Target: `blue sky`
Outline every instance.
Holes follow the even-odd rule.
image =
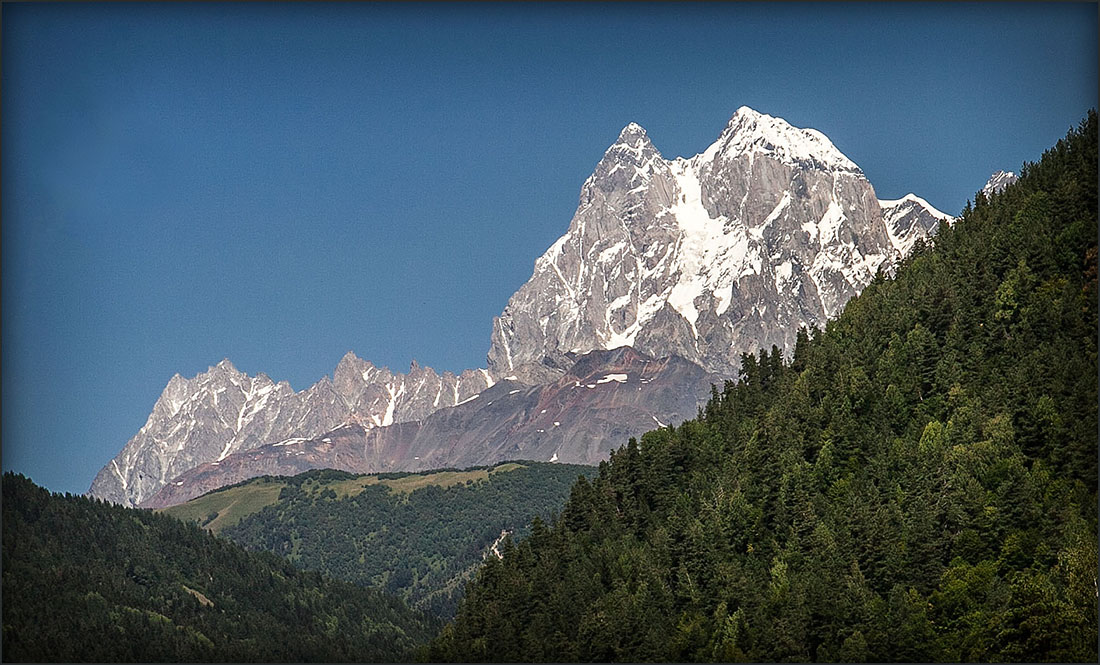
[[[690,156],[708,147],[740,104],[823,132],[866,173],[881,199],[914,192],[955,215],[992,172],[1036,159],[1097,103],[1097,5],[1048,3],[588,5],[134,4],[3,4],[2,168],[3,465],[57,491],[84,492],[97,472],[140,427],[172,374],[190,377],[228,356],[243,372],[263,372],[300,390],[330,373],[345,351],[404,372],[412,359],[442,371],[484,366],[492,319],[530,274],[535,259],[568,227],[582,183],[626,123],[639,122],[665,157]]]

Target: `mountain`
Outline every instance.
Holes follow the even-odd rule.
[[[494,379],[541,366],[560,367],[560,355],[629,345],[650,356],[678,355],[724,376],[735,376],[740,353],[769,347],[792,348],[799,326],[821,326],[869,283],[878,269],[892,267],[917,238],[927,237],[940,221],[951,219],[916,196],[880,203],[862,171],[817,130],[796,128],[784,121],[741,106],[713,145],[694,157],[664,160],[639,124],[626,126],[581,188],[580,203],[567,232],[536,261],[532,278],[514,294],[501,315],[494,320],[488,362]]]
[[[1013,184],[1018,179],[1015,173],[998,170],[997,172],[993,174],[981,190],[982,194],[988,198],[994,194],[998,193],[1007,186]]]
[[[528,533],[532,518],[549,519],[564,503],[570,489],[579,476],[592,477],[595,467],[525,462],[462,470],[447,470],[416,474],[355,475],[331,470],[315,470],[292,477],[264,477],[222,489],[163,511],[171,515],[202,524],[250,550],[265,550],[284,556],[299,568],[317,571],[331,577],[396,594],[417,608],[450,617],[466,582],[506,534],[518,539]]]
[[[1095,112],[1000,193],[980,198],[901,263],[893,276],[878,277],[823,330],[800,336],[788,359],[768,352],[742,357],[741,380],[712,397],[700,418],[649,433],[614,452],[592,482],[578,481],[560,517],[517,544],[502,543],[503,559],[489,559],[467,591],[454,620],[423,657],[435,662],[1097,662],[1097,116]]]
[[[357,473],[376,473],[382,471],[410,471],[491,464],[512,458],[580,464],[597,464],[624,440],[656,427],[679,422],[694,416],[715,383],[722,379],[679,357],[651,359],[625,346],[611,351],[600,351],[573,358],[573,365],[554,382],[532,387],[507,377],[455,407],[439,410],[422,419],[374,429],[351,423],[317,436],[292,438],[229,455],[219,461],[201,464],[172,479],[140,505],[147,508],[161,508],[182,503],[211,490],[262,475],[293,475],[315,468],[331,468]]]
[[[820,327],[881,270],[889,273],[905,253],[949,218],[912,193],[896,201],[880,201],[861,170],[820,133],[741,107],[712,146],[692,158],[663,159],[639,124],[627,124],[581,188],[580,203],[567,232],[536,261],[533,277],[516,292],[493,324],[486,369],[439,375],[414,363],[407,375],[378,369],[348,352],[331,377],[300,393],[261,374],[250,378],[225,361],[190,380],[173,376],[145,425],[97,475],[88,493],[127,505],[166,505],[150,498],[159,491],[186,498],[253,474],[299,472],[322,465],[359,472],[492,463],[518,455],[582,463],[597,463],[624,437],[639,435],[652,424],[690,417],[707,397],[709,385],[736,377],[739,354],[763,348],[793,349],[799,327]],[[610,364],[599,377],[579,376],[573,366],[583,354],[629,348],[647,363],[666,362],[671,372],[646,380],[624,404],[601,402],[608,387],[599,378],[621,372]],[[594,382],[600,390],[571,392],[552,419],[533,417],[528,402]],[[433,418],[506,381],[525,396],[500,400],[487,392],[474,406]],[[348,442],[344,426],[358,438],[352,448],[329,451],[324,438]]]
[[[127,508],[84,497],[53,494],[21,476],[6,473],[3,478],[3,660],[9,662],[391,662],[407,659],[411,650],[438,630],[438,620],[410,609],[398,598],[298,570],[274,555],[250,552],[172,517]]]
[[[158,399],[145,425],[95,477],[88,494],[129,506],[141,503],[174,477],[201,464],[219,462],[232,454],[291,437],[309,437],[321,434],[343,424],[356,423],[366,429],[419,419],[441,408],[452,406],[493,384],[486,371],[467,370],[458,376],[446,371],[442,376],[413,362],[408,374],[395,373],[362,360],[349,351],[339,362],[331,379],[326,377],[308,389],[295,393],[287,382],[276,383],[262,373],[253,378],[241,372],[226,359],[190,380],[174,375]]]
[[[886,226],[888,235],[899,256],[903,257],[908,255],[917,241],[931,237],[941,222],[949,224],[955,219],[937,210],[920,197],[911,193],[899,200],[879,200],[883,221]]]

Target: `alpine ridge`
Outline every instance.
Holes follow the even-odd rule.
[[[901,257],[907,255],[912,249],[917,240],[929,237],[934,231],[939,222],[944,222],[950,224],[953,218],[933,208],[928,202],[914,194],[910,193],[898,200],[879,200],[884,222],[892,244]]]
[[[535,263],[533,274],[494,321],[488,363],[493,377],[561,367],[560,355],[630,345],[651,356],[680,355],[712,371],[734,377],[740,353],[774,345],[791,349],[800,326],[821,326],[867,285],[880,268],[888,270],[921,238],[929,237],[939,223],[953,219],[912,194],[896,201],[879,201],[862,171],[817,130],[796,128],[783,120],[741,106],[713,145],[694,157],[664,160],[640,125],[628,123],[582,186],[579,205],[569,228]]]
[[[339,362],[331,379],[327,376],[308,389],[296,393],[286,381],[275,383],[262,372],[253,378],[238,370],[226,359],[190,380],[174,375],[158,399],[145,425],[96,476],[88,493],[120,504],[136,506],[181,473],[203,464],[220,464],[227,456],[281,440],[318,435],[344,424],[357,424],[366,429],[422,418],[440,408],[452,406],[484,390],[493,383],[485,370],[467,370],[458,376],[446,371],[442,375],[413,361],[408,375],[376,367],[349,351]]]
[[[1001,170],[997,170],[989,179],[985,186],[982,188],[981,193],[987,198],[1001,191],[1006,187],[1016,182],[1018,178],[1014,172],[1008,172]]]
[[[357,473],[422,470],[483,465],[518,459],[596,465],[624,440],[661,426],[679,423],[693,416],[721,377],[706,373],[697,365],[675,356],[659,359],[648,358],[627,347],[614,350],[592,352],[578,358],[558,380],[531,387],[508,377],[451,408],[440,409],[422,419],[371,428],[351,423],[312,437],[299,436],[232,454],[216,462],[202,463],[163,484],[160,490],[140,503],[140,507],[156,509],[178,504],[212,490],[262,475],[292,475],[321,467]]]
[[[766,348],[792,349],[800,327],[821,327],[882,270],[888,273],[916,244],[953,219],[913,193],[897,200],[879,200],[863,172],[819,131],[801,128],[744,106],[738,109],[713,144],[692,158],[664,159],[640,124],[627,123],[581,187],[579,205],[566,233],[535,261],[533,274],[493,321],[487,369],[441,374],[413,363],[408,375],[382,370],[348,352],[331,375],[301,393],[262,374],[250,378],[225,361],[190,380],[172,377],[144,426],[97,475],[88,493],[127,505],[166,505],[198,490],[268,472],[298,472],[323,466],[370,472],[496,462],[521,452],[530,459],[596,463],[618,443],[674,416],[688,416],[705,400],[709,384],[736,377],[741,353]],[[630,346],[638,363],[674,360],[678,369],[632,387],[631,398],[597,406],[597,391],[575,393],[555,418],[543,424],[519,398],[497,400],[492,412],[470,407],[421,425],[430,414],[466,403],[493,386],[512,381],[517,391],[533,385],[555,394],[573,386],[576,363],[599,364],[599,376],[629,373],[604,352]],[[348,449],[323,440],[345,425],[363,433]],[[608,405],[595,426],[578,423]],[[702,382],[696,390],[686,387],[687,376]]]

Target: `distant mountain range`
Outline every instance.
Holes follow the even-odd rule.
[[[140,502],[142,507],[161,508],[181,503],[214,489],[260,475],[293,475],[314,468],[333,468],[355,473],[420,470],[490,464],[507,459],[532,459],[557,462],[595,464],[605,458],[610,449],[647,430],[696,416],[697,405],[705,401],[712,383],[721,383],[721,378],[678,356],[655,360],[627,348],[593,352],[580,357],[557,381],[531,386],[509,377],[455,407],[438,410],[427,417],[383,427],[349,423],[315,436],[284,439],[200,464],[179,475]]]
[[[204,463],[218,463],[233,454],[294,437],[313,437],[345,424],[360,424],[367,429],[420,419],[441,408],[451,407],[481,392],[493,383],[486,371],[467,370],[457,377],[448,371],[441,375],[414,362],[407,375],[380,369],[348,352],[336,367],[332,378],[326,377],[307,390],[295,393],[287,382],[276,383],[262,373],[253,378],[239,371],[226,359],[190,380],[174,375],[153,408],[147,422],[115,458],[102,469],[92,483],[90,495],[135,506],[176,477]]]
[[[919,241],[953,219],[912,193],[898,200],[879,200],[864,173],[821,133],[742,107],[712,145],[692,158],[663,159],[642,127],[628,123],[582,186],[579,205],[567,232],[536,261],[532,278],[516,292],[493,323],[487,367],[455,375],[413,365],[406,375],[378,368],[348,352],[332,375],[296,394],[287,383],[241,373],[226,360],[191,379],[172,377],[144,426],[97,475],[88,494],[127,505],[169,506],[220,486],[265,473],[291,474],[320,466],[367,472],[495,463],[509,457],[591,464],[606,458],[610,450],[649,429],[690,418],[709,395],[710,384],[735,379],[741,353],[769,347],[792,348],[799,327],[822,325],[881,270],[888,271]]]

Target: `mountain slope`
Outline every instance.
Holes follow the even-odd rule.
[[[911,193],[899,200],[878,200],[882,210],[882,215],[891,243],[902,257],[907,256],[917,241],[932,236],[940,223],[952,223],[955,219],[937,210],[920,197]]]
[[[578,482],[560,519],[516,546],[505,542],[503,560],[487,562],[456,615],[426,656],[433,661],[902,661],[1095,662],[1097,658],[1097,119],[1094,113],[1023,173],[1015,185],[979,202],[899,265],[895,278],[877,278],[823,332],[801,336],[788,362],[776,350],[742,358],[741,382],[715,395],[700,419],[653,432],[615,452],[592,483]]]
[[[742,106],[713,145],[691,159],[664,160],[640,125],[628,124],[583,185],[578,208],[567,232],[537,260],[531,279],[515,293],[494,323],[488,365],[496,379],[543,363],[560,368],[560,355],[630,345],[651,356],[679,355],[722,375],[735,376],[739,352],[771,347],[791,348],[800,325],[822,325],[869,282],[878,268],[890,268],[910,246],[947,217],[916,197],[908,197],[906,213],[892,212],[893,227],[884,223],[882,208],[863,172],[818,131],[793,127],[784,121]]]
[[[772,346],[790,350],[800,325],[821,326],[882,269],[888,272],[914,244],[950,218],[912,194],[898,201],[879,201],[865,175],[822,134],[742,106],[712,146],[690,159],[664,160],[640,125],[628,124],[582,186],[579,206],[566,233],[536,262],[533,277],[515,293],[493,324],[487,370],[467,370],[458,377],[413,365],[407,376],[380,369],[348,352],[332,376],[299,393],[262,375],[249,378],[226,361],[190,380],[173,376],[145,425],[97,475],[88,493],[127,505],[152,505],[151,496],[191,477],[241,476],[243,458],[261,473],[294,473],[321,463],[358,471],[429,468],[408,458],[427,460],[414,423],[458,405],[507,378],[529,386],[556,386],[581,354],[627,347],[656,361],[674,357],[688,360],[719,381],[736,375],[738,353]],[[431,461],[434,466],[484,464],[515,456],[516,451],[551,445],[532,435],[551,431],[544,425],[524,434],[511,431],[528,413],[503,411],[498,404],[491,423],[456,422],[468,451],[451,444]],[[303,455],[291,465],[251,451],[293,439],[315,440],[346,424],[372,431],[380,455],[358,466],[340,465],[322,455]],[[565,442],[559,459],[591,464],[607,453],[607,433],[638,435],[640,410],[626,408],[603,423],[587,445]],[[682,405],[667,396],[660,405],[650,400],[645,410],[663,422]],[[578,399],[567,418],[587,411]],[[687,393],[705,395],[706,383]],[[415,447],[422,451],[408,456],[398,452]],[[690,415],[702,400],[683,409]]]
[[[436,630],[435,620],[409,609],[399,599],[299,571],[274,556],[251,553],[178,520],[81,497],[54,495],[23,477],[8,473],[3,476],[3,653],[4,661],[183,662],[271,662],[396,661]]]
[[[292,437],[309,437],[319,435],[345,423],[357,423],[368,429],[422,418],[439,409],[452,406],[493,384],[485,371],[469,370],[458,376],[446,371],[442,376],[413,362],[408,374],[394,373],[385,368],[380,369],[348,352],[337,366],[331,379],[326,377],[307,390],[295,393],[287,382],[276,383],[262,373],[253,378],[241,372],[226,360],[191,379],[172,376],[144,426],[95,477],[88,494],[130,506],[138,505],[178,475],[201,464],[218,462],[231,454]]]
[[[149,508],[160,508],[181,503],[211,490],[262,475],[293,475],[315,468],[334,468],[356,473],[421,470],[491,464],[510,459],[529,459],[593,465],[605,459],[609,451],[628,437],[638,435],[656,425],[676,423],[693,416],[704,401],[712,383],[721,383],[720,376],[707,374],[697,365],[676,357],[654,360],[625,347],[611,351],[593,352],[572,360],[572,367],[553,382],[538,386],[526,385],[507,377],[453,408],[438,410],[422,420],[369,429],[352,423],[312,438],[298,437],[236,453],[218,461],[202,464],[176,477],[140,505]]]
[[[208,522],[208,527],[249,549],[270,551],[288,558],[296,566],[357,584],[380,588],[403,598],[417,608],[450,617],[466,581],[490,553],[503,534],[525,535],[533,517],[547,519],[562,506],[577,476],[592,477],[595,467],[528,462],[520,462],[458,471],[362,476],[330,471],[313,471],[290,478],[261,478],[233,488],[215,492],[164,511],[169,514]]]
[[[1006,187],[1014,183],[1018,179],[1015,173],[998,170],[990,178],[986,184],[980,191],[984,196],[988,197],[1000,192]]]

